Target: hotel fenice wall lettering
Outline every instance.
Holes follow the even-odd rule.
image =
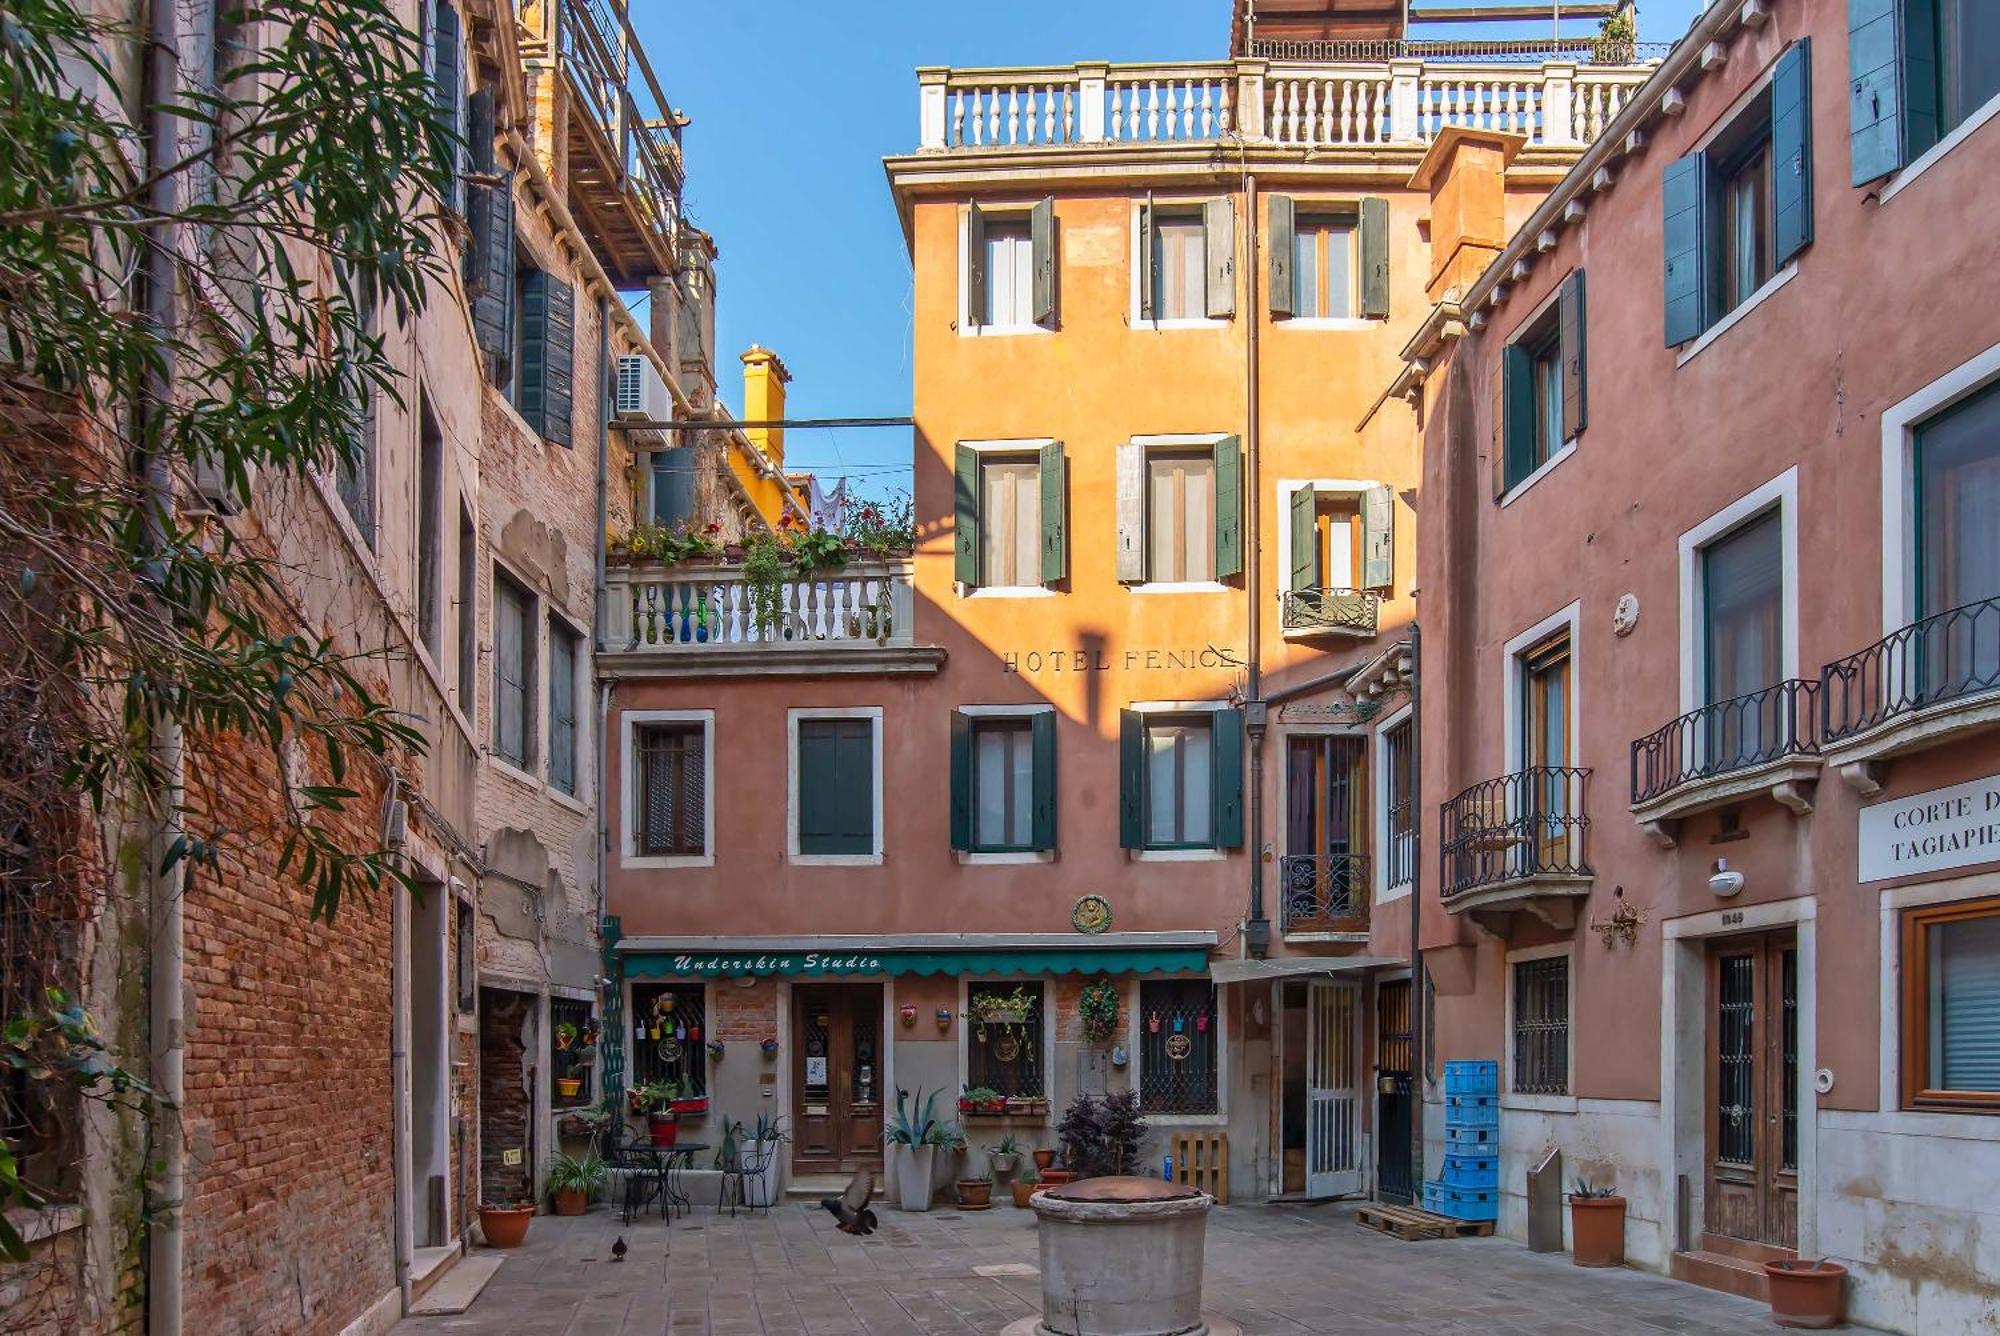
[[[1859,877],[1865,882],[1929,873],[2000,860],[2000,774],[1862,808],[1859,817]]]
[[[1100,646],[1055,647],[1005,650],[1001,655],[1003,672],[1025,675],[1102,672],[1117,668],[1127,672],[1210,670],[1233,669],[1247,666],[1240,650],[1211,644],[1198,647],[1138,647],[1116,650]]]

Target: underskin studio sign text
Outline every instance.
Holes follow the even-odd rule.
[[[1195,648],[1139,648],[1112,650],[1100,647],[1053,648],[1004,651],[1001,656],[1003,672],[1025,675],[1105,672],[1117,667],[1127,672],[1154,671],[1224,670],[1245,667],[1241,652],[1211,644]]]

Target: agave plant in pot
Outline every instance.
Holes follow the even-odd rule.
[[[933,1112],[939,1092],[934,1090],[927,1099],[919,1086],[913,1099],[907,1091],[897,1089],[895,1110],[885,1134],[890,1174],[894,1184],[899,1209],[910,1211],[927,1211],[931,1203],[933,1164],[937,1149],[938,1124]]]
[[[1617,1267],[1624,1265],[1624,1228],[1627,1202],[1610,1186],[1595,1186],[1585,1180],[1578,1179],[1569,1197],[1571,1216],[1572,1256],[1575,1265],[1585,1267]]]
[[[1020,1165],[1021,1149],[1017,1140],[1011,1133],[1004,1136],[1000,1142],[987,1148],[991,1170],[995,1175],[1003,1177],[1014,1174]]]
[[[578,1157],[557,1153],[545,1160],[544,1175],[546,1184],[553,1196],[555,1214],[562,1216],[580,1216],[587,1211],[590,1198],[602,1185],[609,1173],[605,1162],[594,1153]]]

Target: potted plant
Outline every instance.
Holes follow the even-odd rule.
[[[1110,980],[1099,978],[1085,984],[1080,995],[1078,1008],[1083,1039],[1086,1043],[1096,1045],[1109,1041],[1116,1033],[1119,1008],[1118,989]]]
[[[645,1114],[652,1144],[661,1147],[673,1146],[677,1141],[679,1114],[673,1106],[679,1094],[679,1085],[676,1081],[661,1079],[647,1083],[633,1092],[634,1104]]]
[[[544,1167],[545,1181],[553,1196],[555,1213],[560,1216],[580,1216],[586,1212],[590,1198],[602,1185],[609,1171],[604,1161],[595,1154],[587,1154],[580,1158],[557,1152],[546,1159]]]
[[[1066,1110],[1056,1129],[1065,1165],[1077,1177],[1131,1174],[1137,1166],[1139,1147],[1147,1129],[1139,1112],[1137,1091],[1128,1090],[1094,1098],[1086,1094],[1079,1095]],[[1052,1181],[1045,1172],[1044,1182]]]
[[[1021,1208],[1028,1208],[1030,1196],[1041,1186],[1039,1176],[1032,1166],[1025,1169],[1011,1181],[1010,1186],[1015,1206]]]
[[[991,1087],[967,1088],[958,1101],[959,1112],[964,1113],[998,1113],[1004,1111],[1006,1104],[1006,1099]]]
[[[481,1230],[489,1247],[500,1248],[519,1247],[524,1240],[535,1211],[533,1202],[498,1204],[481,1202],[479,1209]]]
[[[928,1211],[931,1202],[933,1165],[936,1151],[935,1135],[937,1124],[932,1112],[939,1092],[935,1091],[925,1100],[920,1086],[915,1101],[902,1088],[897,1091],[895,1111],[884,1136],[890,1153],[890,1173],[895,1185],[898,1208],[908,1211]],[[911,1107],[917,1110],[913,1117]]]
[[[1597,1187],[1579,1178],[1570,1195],[1573,1264],[1585,1267],[1616,1267],[1624,1264],[1624,1226],[1627,1202],[1610,1186]]]
[[[1024,983],[1007,994],[980,993],[969,1000],[967,1012],[975,1027],[975,1038],[982,1044],[988,1040],[988,1026],[1014,1027],[1024,1025],[1034,1004],[1032,996]]]
[[[1036,1148],[1032,1153],[1034,1164],[1037,1170],[1046,1171],[1052,1167],[1057,1153],[1055,1148]]]
[[[993,1181],[989,1173],[957,1179],[958,1202],[961,1208],[976,1210],[989,1208]]]
[[[1003,1176],[1013,1174],[1020,1164],[1020,1148],[1013,1134],[1007,1134],[998,1144],[987,1147],[991,1169],[994,1174]]]
[[[956,1179],[960,1157],[966,1146],[961,1126],[940,1119],[933,1123],[929,1136],[934,1149],[931,1190],[933,1200]]]
[[[1844,1288],[1847,1272],[1845,1266],[1823,1259],[1801,1259],[1768,1262],[1764,1265],[1773,1320],[1779,1326],[1810,1329],[1824,1329],[1840,1326],[1844,1316]]]

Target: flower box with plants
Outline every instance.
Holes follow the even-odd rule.
[[[958,1108],[961,1114],[980,1114],[999,1115],[1006,1111],[1008,1100],[990,1087],[968,1088],[958,1099]]]
[[[993,1174],[1001,1176],[1012,1175],[1019,1169],[1021,1158],[1021,1147],[1012,1133],[1006,1135],[996,1144],[986,1147]]]
[[[633,1112],[645,1116],[652,1145],[666,1147],[676,1144],[680,1111],[675,1107],[680,1095],[680,1084],[671,1080],[656,1080],[628,1090],[628,1103]]]
[[[1002,1028],[1017,1030],[1024,1027],[1034,1007],[1034,996],[1025,985],[1019,985],[1010,993],[979,993],[971,998],[966,1009],[966,1017],[974,1026],[976,1040],[984,1045],[993,1029]]]
[[[593,1153],[578,1157],[558,1153],[550,1156],[544,1163],[544,1182],[552,1195],[555,1213],[560,1216],[579,1216],[587,1211],[590,1199],[603,1184],[608,1174],[608,1167],[602,1159]]]

